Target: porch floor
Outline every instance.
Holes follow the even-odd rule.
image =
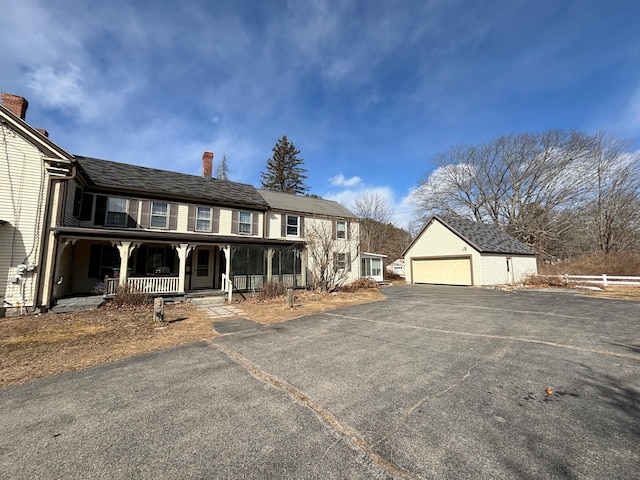
[[[96,309],[106,301],[104,296],[100,295],[86,296],[62,298],[57,300],[55,306],[50,310],[54,313],[65,313],[86,310]]]

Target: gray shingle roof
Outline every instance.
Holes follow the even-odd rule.
[[[98,159],[88,157],[76,156],[76,160],[89,179],[92,185],[98,188],[116,192],[132,192],[146,194],[156,197],[172,197],[219,204],[246,207],[265,211],[269,206],[253,186],[229,181],[203,177]]]
[[[337,202],[318,198],[308,197],[261,189],[257,191],[271,207],[271,209],[289,212],[314,214],[316,215],[340,217],[345,218],[358,218],[354,214],[345,207]]]
[[[479,223],[459,217],[449,216],[444,217],[434,216],[438,220],[482,253],[495,253],[510,254],[535,255],[536,252],[529,246],[517,240],[500,228],[495,226]]]

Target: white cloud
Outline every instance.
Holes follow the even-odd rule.
[[[354,176],[350,178],[346,178],[343,174],[339,174],[329,179],[332,186],[351,187],[355,186],[361,183],[362,179],[358,176]]]
[[[331,186],[338,187],[346,187],[340,190],[331,190],[324,194],[323,198],[336,201],[353,211],[355,200],[363,195],[374,194],[386,201],[391,207],[393,212],[391,222],[400,228],[409,229],[415,216],[414,213],[415,207],[411,202],[410,193],[398,200],[392,188],[385,186],[377,186],[366,184],[359,179],[358,183],[350,186],[337,184],[332,182]],[[332,180],[341,175],[331,178]]]

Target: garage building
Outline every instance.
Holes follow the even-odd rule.
[[[531,247],[513,238],[500,228],[457,217],[447,217],[433,216],[414,240],[404,252],[406,281],[410,284],[420,283],[476,286],[521,283],[528,275],[537,274],[536,253]]]

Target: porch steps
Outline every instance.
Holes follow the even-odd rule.
[[[225,295],[216,295],[214,296],[187,296],[187,300],[194,306],[216,306],[225,304]]]
[[[96,309],[105,302],[105,298],[101,295],[97,296],[77,297],[69,298],[65,298],[57,300],[56,305],[50,310],[54,313],[65,313],[86,310]]]

